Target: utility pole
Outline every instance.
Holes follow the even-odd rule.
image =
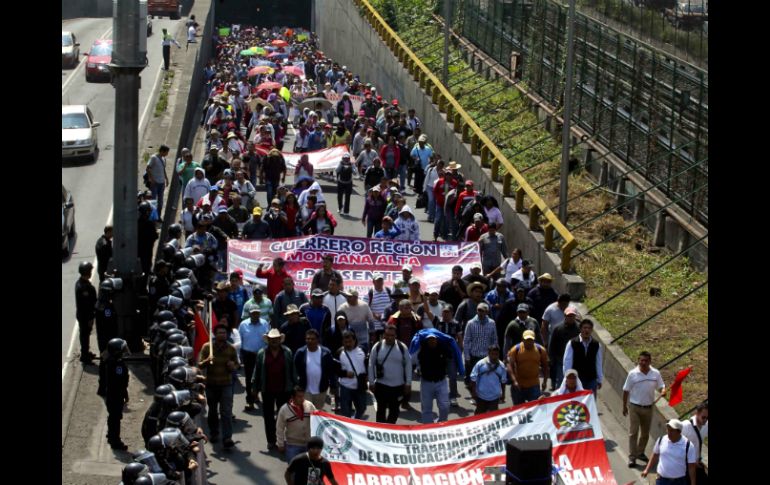
[[[573,74],[574,40],[575,18],[575,0],[569,0],[566,75],[564,94],[563,125],[562,134],[562,148],[559,201],[559,218],[562,224],[567,225],[567,210],[570,140],[570,131],[572,106]]]
[[[449,84],[449,72],[448,68],[449,60],[449,44],[450,28],[452,16],[452,0],[443,0],[444,14],[444,34],[443,57],[442,82],[446,88]]]
[[[138,277],[142,271],[138,265],[137,182],[138,133],[138,100],[140,85],[139,74],[146,65],[146,39],[144,52],[140,52],[140,0],[113,0],[113,52],[110,67],[115,94],[114,169],[114,198],[113,221],[114,232],[113,253],[114,276],[123,280],[123,288],[115,293],[114,303],[118,319],[118,335],[128,341],[132,351],[139,350],[132,345],[138,338],[134,331],[137,305]]]

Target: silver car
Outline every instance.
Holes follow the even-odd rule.
[[[79,61],[80,54],[79,47],[80,45],[72,32],[62,31],[62,66],[75,67]]]
[[[98,156],[98,147],[97,128],[101,123],[95,122],[92,114],[89,108],[84,105],[72,105],[68,106],[62,105],[62,159],[67,159],[85,157],[95,161]]]

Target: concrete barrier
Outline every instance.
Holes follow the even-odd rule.
[[[499,202],[505,223],[502,231],[510,248],[517,247],[521,248],[525,257],[533,261],[538,273],[547,272],[553,274],[555,289],[568,292],[578,301],[585,294],[585,283],[579,276],[562,272],[560,268],[561,259],[558,252],[545,251],[543,233],[529,231],[529,215],[515,212],[514,199],[503,195],[502,183],[492,182],[490,169],[482,167],[480,157],[472,155],[469,144],[463,143],[461,134],[455,133],[452,126],[405,68],[382,41],[376,32],[359,13],[357,7],[349,0],[315,0],[316,29],[322,50],[335,60],[352,68],[366,82],[371,81],[383,97],[397,98],[403,107],[416,109],[423,122],[429,142],[445,161],[454,160],[461,164],[463,174],[474,181],[478,189],[495,197]]]

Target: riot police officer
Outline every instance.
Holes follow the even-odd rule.
[[[80,360],[84,365],[93,364],[93,360],[97,356],[90,351],[90,335],[93,328],[97,298],[96,290],[90,281],[93,270],[93,265],[89,262],[81,262],[78,269],[80,276],[75,286],[76,308],[76,317],[79,328],[79,336],[81,352]]]
[[[99,369],[99,384],[97,394],[104,399],[108,413],[108,425],[107,438],[112,449],[127,450],[128,446],[123,443],[120,437],[120,422],[122,418],[123,406],[129,401],[128,392],[129,372],[123,358],[128,352],[128,346],[124,339],[114,338],[107,343],[107,358],[101,361]]]
[[[112,278],[109,278],[100,283],[95,315],[97,340],[100,353],[104,353],[110,340],[118,336],[118,329],[117,316],[113,301],[114,283]]]
[[[164,384],[157,387],[154,394],[154,398],[152,403],[146,412],[144,416],[141,429],[141,433],[146,445],[151,437],[159,432],[162,428],[158,423],[162,408],[163,397],[168,394],[176,390],[172,384]]]
[[[176,223],[169,226],[168,233],[169,240],[165,243],[171,245],[176,250],[181,249],[182,245],[180,241],[182,234],[183,229],[181,225]]]
[[[164,260],[157,260],[153,268],[153,273],[149,279],[148,292],[150,308],[154,309],[159,299],[170,294],[170,289],[171,281],[169,272],[171,265]]]
[[[105,275],[109,261],[113,253],[112,241],[113,233],[113,225],[106,225],[104,228],[103,234],[97,241],[95,247],[95,251],[97,259],[97,270],[99,277],[99,281],[101,282],[105,279]]]

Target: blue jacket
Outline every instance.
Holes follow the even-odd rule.
[[[409,351],[410,355],[413,355],[417,353],[423,341],[430,335],[435,335],[441,344],[445,345],[449,345],[454,355],[454,358],[458,366],[459,373],[463,375],[465,374],[464,361],[462,354],[454,338],[434,328],[426,328],[428,329],[423,329],[414,335],[410,344]]]
[[[328,390],[331,384],[333,388],[336,380],[336,370],[340,363],[334,359],[329,349],[323,346],[318,346],[321,350],[321,378],[319,386],[319,391],[324,392]],[[308,388],[307,387],[306,360],[307,346],[303,346],[296,351],[294,358],[294,365],[298,379],[298,385],[304,389]]]

